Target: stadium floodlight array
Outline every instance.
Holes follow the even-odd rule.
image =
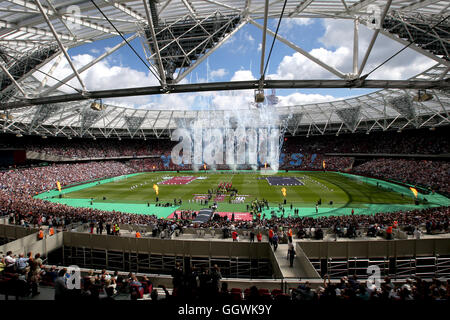
[[[104,114],[105,109],[101,110],[100,112],[98,111],[91,110],[89,106],[86,106],[82,111],[80,114],[81,119],[80,123],[81,125],[80,126],[81,136],[96,122],[100,119],[99,118]]]
[[[226,16],[217,11],[207,17],[200,19],[196,19],[192,15],[188,15],[171,23],[164,24],[158,22],[157,16],[152,16],[153,26],[148,24],[140,25],[144,32],[147,44],[150,54],[147,54],[147,59],[153,64],[157,65],[156,52],[158,47],[159,54],[161,59],[162,67],[165,73],[163,77],[170,83],[179,81],[184,75],[184,71],[190,67],[210,50],[216,46],[216,44],[233,31],[241,21],[241,17],[237,15]],[[153,40],[152,31],[152,26],[155,32],[157,47]],[[178,74],[177,79],[173,78],[175,74]]]
[[[388,100],[389,105],[400,114],[409,120],[413,120],[416,116],[415,107],[414,107],[412,98],[407,94],[399,96],[395,97],[394,97]]]
[[[358,125],[361,118],[361,106],[355,106],[357,107],[353,107],[341,109],[336,110],[336,113],[338,116],[352,133],[353,132],[355,131]]]
[[[12,57],[8,59],[9,63],[5,66],[8,72],[15,81],[19,81],[27,76],[31,72],[39,68],[47,62],[54,58],[60,52],[57,45],[52,45],[50,46],[40,47],[30,52],[27,52],[18,58]],[[5,102],[17,91],[12,79],[4,72],[0,70],[0,101]],[[4,59],[7,57],[6,50],[2,50]]]
[[[134,136],[140,128],[143,123],[145,119],[145,117],[133,116],[125,116],[125,122],[127,127],[130,132],[131,136],[134,137]]]
[[[41,105],[36,107],[36,111],[30,124],[28,131],[31,132],[39,126],[41,125],[53,115],[58,112],[61,108],[62,107],[56,104],[48,104],[46,105]]]
[[[421,48],[428,51],[437,56],[441,56],[448,60],[450,51],[450,44],[448,40],[450,27],[450,22],[442,16],[427,14],[416,12],[400,12],[396,11],[388,14],[384,19],[383,28],[389,32],[397,35],[401,38],[414,43]]]
[[[280,115],[280,127],[286,127],[286,129],[291,135],[295,135],[295,134],[298,129],[303,118],[303,113],[294,113],[296,114]]]

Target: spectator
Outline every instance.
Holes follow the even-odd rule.
[[[55,300],[60,301],[58,300],[63,300],[67,299],[68,295],[68,290],[66,282],[66,278],[67,270],[65,267],[58,272],[58,277],[56,278],[55,285]]]

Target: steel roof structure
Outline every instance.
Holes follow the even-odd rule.
[[[71,48],[126,33],[128,42],[139,37],[142,41],[148,64],[160,82],[160,86],[147,88],[140,94],[153,94],[187,92],[179,82],[244,26],[249,23],[262,30],[264,48],[266,35],[274,36],[275,32],[266,27],[268,18],[279,18],[285,0],[118,0],[1,0],[0,6],[0,109],[4,110],[0,118],[0,130],[21,134],[97,137],[132,137],[167,136],[177,125],[177,119],[219,116],[235,111],[142,110],[106,105],[105,109],[96,111],[91,108],[93,98],[114,96],[116,90],[99,92],[89,91],[79,75],[127,44],[125,40],[81,68],[76,69],[67,51]],[[354,34],[353,71],[344,72],[311,55],[299,45],[277,35],[277,40],[303,55],[329,72],[334,80],[292,80],[290,86],[285,82],[271,83],[263,79],[245,84],[189,84],[189,92],[206,90],[208,86],[217,90],[281,87],[333,87],[338,88],[361,87],[374,87],[383,89],[373,93],[348,99],[316,104],[292,106],[275,105],[280,117],[280,125],[288,123],[288,131],[292,134],[338,134],[344,130],[352,132],[440,126],[449,124],[450,88],[449,78],[450,24],[449,18],[450,2],[446,0],[287,0],[283,19],[302,18],[328,18],[354,20]],[[436,61],[436,65],[413,78],[400,81],[364,80],[365,64],[380,33]],[[373,27],[378,24],[362,60],[358,59],[358,24]],[[74,72],[50,87],[47,83],[54,69],[65,58]],[[61,86],[75,78],[79,81],[78,92],[71,96],[61,91]],[[53,66],[43,80],[38,80],[33,74],[51,60]],[[414,101],[418,88],[425,89],[434,99]],[[130,88],[124,95],[138,94],[139,88]],[[261,58],[261,75],[264,58],[264,52]],[[263,18],[264,25],[258,23]]]

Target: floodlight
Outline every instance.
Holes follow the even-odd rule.
[[[256,89],[255,92],[255,103],[263,103],[265,99],[264,92],[264,90],[262,89]]]
[[[101,99],[97,99],[99,100],[94,100],[94,102],[92,102],[90,107],[91,107],[92,110],[99,111],[105,110],[105,106],[103,104]]]
[[[412,99],[417,102],[425,102],[433,99],[433,96],[430,94],[425,91],[427,90],[418,90],[418,92],[417,96],[416,96]]]

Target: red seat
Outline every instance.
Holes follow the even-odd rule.
[[[274,297],[278,295],[283,293],[281,289],[273,289],[271,293]]]
[[[231,291],[231,293],[235,292],[240,293],[242,293],[242,290],[239,288],[232,288]]]
[[[231,296],[233,301],[241,301],[242,299],[241,293],[234,291],[236,292],[231,292]]]
[[[258,290],[259,294],[259,295],[263,295],[267,293],[268,293],[270,294],[268,289],[264,288],[262,288]]]

